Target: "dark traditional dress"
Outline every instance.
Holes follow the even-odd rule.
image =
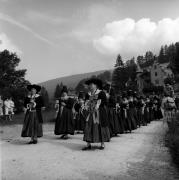
[[[24,103],[24,107],[27,108],[23,125],[21,136],[24,137],[29,137],[33,138],[42,137],[43,135],[42,125],[43,121],[41,110],[41,109],[44,105],[44,103],[42,97],[40,95],[36,94],[35,97],[32,98],[31,96],[26,97]],[[30,101],[32,100],[33,99],[36,104],[34,108]]]
[[[85,109],[83,107],[78,101],[74,106],[75,112],[75,130],[80,131],[84,131],[86,120],[87,113]]]
[[[110,95],[108,99],[107,108],[108,112],[108,116],[109,126],[110,134],[111,136],[119,134],[121,131],[118,117],[116,109],[116,101],[115,96]]]
[[[134,117],[137,127],[140,127],[140,122],[138,116],[138,101],[136,97],[134,97],[133,102],[134,110],[133,108],[133,113]]]
[[[150,101],[148,105],[149,107],[149,120],[150,122],[154,120],[154,116],[153,105],[154,107],[153,100],[151,98]]]
[[[155,99],[154,102],[154,118],[155,120],[159,120],[163,118],[162,112],[161,109],[161,103],[159,99]]]
[[[90,93],[86,95],[86,107],[88,111],[88,114],[86,120],[86,124],[84,132],[84,136],[83,140],[90,143],[109,142],[110,140],[110,134],[108,126],[107,113],[106,104],[107,98],[106,100],[106,95],[103,91],[97,90],[94,94],[90,94]],[[102,100],[101,101],[100,105],[98,104],[98,100]]]
[[[145,103],[144,114],[144,120],[145,124],[151,123],[149,122],[151,121],[150,114],[150,101],[146,101]]]
[[[73,113],[72,108],[73,108],[74,100],[71,98],[69,98],[65,100],[60,99],[59,102],[59,110],[56,120],[55,125],[55,129],[54,131],[55,135],[69,134],[74,135],[74,127],[75,123],[74,125]],[[64,106],[60,103],[65,103],[65,106]]]
[[[124,128],[126,132],[129,131],[131,132],[132,130],[132,123],[129,117],[128,116],[128,111],[129,105],[127,100],[123,100],[120,105],[121,109],[121,115],[124,126]]]
[[[139,101],[138,99],[137,107],[137,111],[138,119],[140,126],[143,125],[145,125],[144,118],[144,110],[145,102],[144,101],[140,99]]]
[[[129,120],[131,123],[131,129],[133,130],[137,129],[137,123],[135,117],[135,107],[133,101],[134,100],[129,100],[129,107],[127,111],[127,115]]]

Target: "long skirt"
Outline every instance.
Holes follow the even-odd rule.
[[[128,118],[131,124],[131,129],[133,130],[137,129],[137,125],[136,121],[134,117],[134,108],[129,108],[128,111]]]
[[[146,126],[149,122],[150,124],[150,112],[148,107],[147,106],[144,110],[144,122]]]
[[[120,111],[118,112],[117,113],[117,117],[119,124],[120,130],[120,134],[123,134],[125,130],[124,126],[124,122]]]
[[[43,135],[42,123],[40,123],[36,112],[27,111],[25,115],[22,131],[21,136],[24,137],[31,137],[33,138],[42,137]]]
[[[154,115],[153,108],[151,107],[149,107],[149,120],[150,122],[154,120]]]
[[[110,108],[109,106],[108,110],[108,114],[109,128],[111,136],[114,135],[115,135],[121,132],[120,127],[119,120],[117,116],[117,114],[114,108]]]
[[[127,110],[122,110],[121,113],[122,118],[124,126],[125,131],[130,131],[131,133],[132,129],[132,124],[131,120],[128,116],[128,114]]]
[[[101,122],[95,122],[94,119],[94,112],[90,112],[88,115],[84,132],[84,136],[83,140],[90,143],[108,142],[110,141],[110,132],[108,126],[104,127],[101,126]]]
[[[154,118],[155,120],[159,120],[163,118],[162,112],[160,108],[156,108],[158,109],[154,109]]]
[[[86,114],[83,110],[83,112],[80,112],[76,115],[75,120],[75,130],[82,131],[84,131],[85,125]]]
[[[55,135],[67,134],[74,135],[74,128],[75,130],[74,125],[75,125],[74,122],[72,109],[67,109],[69,108],[64,107],[62,112],[61,114],[59,110],[59,112],[56,119],[55,125],[55,129],[54,131]]]
[[[137,114],[138,118],[139,128],[141,125],[145,125],[144,122],[144,114],[142,113],[142,109],[140,108],[137,109]]]
[[[137,110],[136,106],[134,109],[133,107],[133,116],[134,118],[136,123],[136,127],[139,126],[140,128],[140,123],[138,117]]]

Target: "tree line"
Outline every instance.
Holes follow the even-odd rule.
[[[136,76],[137,64],[139,64],[141,68],[142,67],[147,67],[153,64],[155,60],[162,64],[163,63],[169,63],[169,66],[173,72],[175,77],[175,81],[179,81],[179,42],[176,42],[178,43],[167,45],[161,46],[158,56],[153,53],[154,52],[148,51],[144,54],[146,55],[140,55],[135,59],[134,57],[128,60],[124,63],[120,54],[117,57],[116,62],[114,66],[114,70],[112,76],[112,84],[114,88],[117,93],[129,89],[137,90],[137,83],[135,82]],[[171,81],[171,79],[167,79],[164,81]],[[129,81],[134,83],[128,83]]]
[[[130,88],[137,91],[137,87],[135,81],[136,78],[137,62],[141,67],[144,66],[152,65],[156,59],[159,63],[164,63],[168,62],[170,67],[175,75],[175,81],[179,82],[179,41],[178,43],[167,45],[161,46],[160,51],[158,56],[150,51],[146,51],[145,55],[140,55],[135,59],[134,57],[124,62],[120,54],[118,54],[117,58],[115,63],[113,72],[109,71],[105,71],[97,76],[91,76],[96,77],[100,79],[104,82],[111,82],[116,92],[121,92],[125,89]],[[4,99],[8,97],[12,97],[16,105],[17,111],[21,111],[23,106],[24,97],[27,95],[27,91],[26,86],[30,83],[25,77],[27,70],[25,69],[17,69],[20,62],[20,58],[16,54],[6,50],[0,52],[0,94]],[[74,90],[77,92],[82,91],[86,92],[87,90],[84,84],[87,79],[85,78],[80,81],[77,85]],[[49,96],[47,90],[43,86],[41,92],[44,99],[45,103],[48,108],[49,105]],[[55,99],[60,96],[62,87],[63,87],[63,83],[57,85],[55,90],[54,97]]]
[[[3,100],[5,100],[7,98],[12,97],[13,100],[15,104],[16,110],[17,112],[21,112],[23,108],[24,97],[27,95],[27,88],[26,90],[27,85],[31,84],[27,79],[26,81],[25,77],[27,70],[25,69],[17,69],[18,66],[20,62],[20,58],[18,57],[16,53],[13,53],[7,50],[5,50],[0,52],[0,96],[1,94]],[[48,93],[44,87],[42,87],[41,93],[44,99],[45,104],[47,105],[49,102],[49,100]]]

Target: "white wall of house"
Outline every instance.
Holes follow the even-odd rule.
[[[150,71],[151,77],[151,83],[156,86],[164,86],[164,77],[165,75],[163,70],[159,64],[155,62],[154,62],[153,66],[151,68],[151,73]]]
[[[154,63],[151,69],[151,81],[153,85],[158,86],[164,86],[164,82],[165,78],[169,77],[173,77],[173,75],[172,70],[168,67],[169,63],[157,64],[159,63],[155,62]]]

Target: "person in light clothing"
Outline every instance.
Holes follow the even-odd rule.
[[[166,93],[164,95],[164,99],[163,97],[161,106],[163,111],[164,117],[164,122],[168,122],[167,123],[169,127],[171,123],[174,119],[176,114],[176,105],[174,100],[173,97],[170,97],[172,96]]]
[[[10,116],[9,112],[11,108],[11,104],[9,98],[7,97],[4,102],[5,118],[7,120],[5,121],[10,120],[11,120],[10,117]]]
[[[10,97],[9,102],[9,107],[10,105],[9,112],[9,118],[11,122],[13,120],[14,112],[15,105],[12,99],[12,97]]]
[[[0,97],[0,117],[3,116],[3,105],[4,105],[1,95]]]

